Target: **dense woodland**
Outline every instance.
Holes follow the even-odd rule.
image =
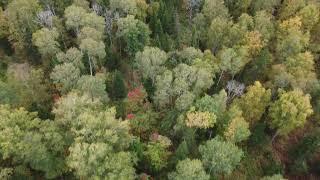
[[[131,180],[135,179],[148,180],[255,180],[320,179],[320,2],[316,0],[0,0],[0,179],[32,179]]]

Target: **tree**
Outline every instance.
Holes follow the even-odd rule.
[[[0,178],[4,180],[9,180],[11,177],[13,173],[13,169],[11,168],[4,168],[0,167]]]
[[[73,48],[68,49],[65,53],[61,52],[56,55],[57,59],[60,63],[72,63],[73,65],[81,70],[85,69],[84,68],[84,65],[82,61],[83,55],[81,51],[80,52],[77,48],[71,47]]]
[[[260,11],[256,13],[254,17],[254,30],[258,31],[262,36],[263,41],[265,44],[269,42],[274,36],[275,32],[275,29],[274,24],[272,20],[272,14],[270,14],[265,11]]]
[[[220,76],[225,72],[226,72],[230,73],[233,77],[244,68],[244,67],[250,60],[248,57],[248,50],[244,47],[240,47],[235,49],[233,48],[228,48],[222,49],[218,55],[219,58],[221,62],[220,63],[221,74]]]
[[[316,81],[316,75],[314,65],[314,56],[308,51],[304,53],[300,53],[295,56],[289,57],[285,60],[284,64],[286,69],[286,72],[292,76],[293,77],[291,81],[290,82],[292,87],[299,88],[303,90],[305,90],[309,88],[312,83]]]
[[[261,180],[286,180],[283,176],[279,174],[276,174],[272,176],[266,176],[260,179]]]
[[[230,30],[233,24],[230,20],[226,18],[222,18],[218,17],[218,18],[213,19],[209,28],[208,31],[207,38],[208,36],[207,47],[213,50],[213,52],[218,52],[222,47],[228,43],[230,36]]]
[[[213,113],[207,111],[203,112],[199,111],[196,111],[195,107],[191,107],[189,111],[186,114],[186,118],[185,123],[187,127],[194,128],[192,127],[199,128],[207,129],[213,127],[216,121],[216,115]]]
[[[131,180],[135,179],[135,171],[133,167],[133,162],[131,153],[125,152],[121,152],[115,153],[110,145],[103,143],[90,143],[92,144],[84,143],[76,143],[69,148],[70,152],[70,155],[67,160],[69,167],[75,170],[75,174],[80,178],[106,178],[111,180],[126,179]]]
[[[220,18],[228,18],[229,16],[228,10],[225,5],[223,0],[205,0],[204,3],[203,7],[202,12],[203,13],[207,20],[207,22],[211,22],[214,19],[219,17]]]
[[[123,16],[130,14],[131,15],[136,15],[138,10],[137,3],[137,1],[135,0],[110,0],[110,9],[113,11],[118,11]]]
[[[178,59],[179,59],[178,63],[183,63],[188,65],[192,65],[196,59],[203,59],[204,54],[203,53],[200,49],[197,49],[193,47],[188,47],[186,48],[185,48],[181,51],[178,52]]]
[[[282,2],[279,0],[267,0],[269,1],[261,0],[253,0],[255,1],[251,1],[250,9],[253,13],[257,13],[259,11],[265,11],[269,13],[273,13],[275,10],[275,8]]]
[[[291,132],[291,131],[304,125],[307,119],[313,112],[312,107],[310,103],[310,95],[304,95],[301,90],[292,90],[294,91],[286,92],[280,91],[279,99],[272,104],[269,111],[270,122],[269,123],[272,129],[277,129],[276,135],[286,135]]]
[[[17,91],[16,93],[13,88],[10,84],[6,82],[0,81],[0,104],[9,104],[13,105],[18,103],[19,100],[17,96],[16,95]]]
[[[309,34],[302,31],[302,25],[301,18],[297,16],[298,17],[291,18],[282,22],[280,25],[278,34],[277,39],[278,42],[276,48],[277,54],[279,59],[283,60],[288,57],[293,56],[301,52],[303,52],[308,45],[309,43]]]
[[[80,113],[76,120],[71,121],[71,133],[75,138],[75,140],[69,148],[70,153],[67,159],[67,164],[71,169],[75,170],[75,174],[80,178],[84,178],[88,179],[95,178],[120,179],[134,179],[135,175],[133,166],[135,161],[131,153],[127,151],[131,137],[129,133],[128,121],[120,121],[114,118],[116,113],[115,108],[111,108],[103,111],[99,111],[87,109]]]
[[[149,77],[152,81],[153,86],[155,83],[156,77],[161,74],[162,74],[165,69],[164,65],[167,60],[168,57],[166,53],[158,48],[150,47],[145,47],[143,51],[142,52],[138,52],[135,57],[135,60],[140,71],[144,79],[148,79]]]
[[[203,58],[205,59],[196,59],[192,65],[192,69],[194,69],[195,73],[194,75],[195,79],[195,81],[192,87],[192,91],[196,96],[200,95],[211,87],[214,83],[215,74],[217,73],[218,69],[218,67],[213,62],[211,59],[207,59]]]
[[[198,99],[195,103],[195,107],[201,111],[207,111],[215,114],[216,115],[218,120],[223,116],[227,108],[227,92],[226,94],[225,90],[221,90],[219,93],[212,96],[206,95],[200,99]]]
[[[55,121],[59,127],[63,129],[66,133],[69,133],[68,130],[71,129],[71,124],[80,114],[86,110],[89,111],[102,111],[104,106],[103,105],[99,99],[94,99],[92,102],[91,96],[90,98],[87,94],[81,95],[76,92],[71,92],[66,95],[62,96],[56,103],[54,107],[52,112],[54,113],[55,117]]]
[[[302,25],[302,26],[305,30],[310,31],[315,25],[319,20],[319,14],[318,7],[314,4],[309,4],[300,10],[297,14],[301,17]]]
[[[209,180],[210,178],[210,177],[205,171],[200,160],[196,159],[195,160],[191,160],[187,158],[188,159],[182,160],[184,161],[179,161],[177,165],[176,166],[176,171],[169,174],[168,176],[169,180],[196,180],[194,179],[201,180]]]
[[[195,47],[199,47],[200,43],[201,43],[205,44],[207,40],[207,27],[209,26],[207,22],[206,23],[205,15],[204,17],[203,13],[197,13],[193,19],[192,20],[192,30],[193,34],[192,39],[192,45]]]
[[[64,16],[66,19],[66,25],[67,29],[74,30],[76,33],[77,34],[79,33],[81,28],[84,24],[83,18],[84,19],[85,17],[87,12],[86,11],[84,8],[74,5],[71,5],[65,9],[65,13]]]
[[[27,70],[26,74],[22,77],[18,77],[17,75],[19,68],[13,70],[13,72],[8,74],[7,78],[7,82],[2,82],[0,83],[3,88],[1,88],[0,93],[1,98],[0,102],[3,104],[9,104],[13,107],[23,107],[31,111],[38,111],[40,117],[44,117],[47,118],[50,110],[51,102],[51,98],[49,92],[49,85],[44,77],[44,73],[42,69],[33,69]]]
[[[112,98],[117,99],[122,99],[126,97],[127,95],[127,89],[124,80],[123,76],[120,71],[116,71],[113,75],[113,78],[111,88],[111,93],[110,93]]]
[[[157,128],[157,123],[158,113],[155,112],[151,110],[147,110],[139,112],[138,112],[134,114],[128,114],[127,117],[130,121],[129,121],[132,134],[140,137],[143,139],[147,140],[155,129]]]
[[[81,7],[86,10],[88,11],[89,9],[89,2],[86,0],[72,0],[74,5],[80,7]]]
[[[190,65],[184,64],[182,63],[177,65],[173,70],[174,71],[167,70],[161,75],[157,76],[156,83],[155,82],[156,90],[154,100],[160,108],[168,105],[173,107],[174,106],[179,110],[186,110],[193,102],[196,97],[199,96],[213,85],[213,80],[215,72],[215,68],[210,59],[197,59]]]
[[[0,149],[3,159],[10,161],[14,165],[30,166],[32,169],[44,172],[47,179],[48,178],[54,178],[64,173],[66,169],[64,158],[64,153],[65,143],[64,138],[59,130],[53,121],[45,121],[38,118],[36,113],[29,113],[22,108],[18,109],[13,109],[8,106],[0,105]]]
[[[236,106],[234,106],[230,108],[227,114],[227,119],[228,123],[225,125],[227,126],[225,129],[223,134],[226,140],[231,142],[236,143],[246,140],[247,140],[250,135],[249,124],[244,118],[242,114],[242,111]]]
[[[80,76],[80,70],[72,64],[70,63],[66,63],[59,65],[55,66],[55,67],[50,75],[50,77],[53,82],[56,86],[58,90],[59,90],[64,94],[65,94],[75,87],[76,84]]]
[[[87,38],[82,40],[80,45],[80,49],[88,55],[88,57],[90,73],[91,77],[93,74],[93,70],[99,68],[97,67],[101,67],[103,63],[103,61],[106,55],[105,48],[105,43],[104,45],[103,41],[95,41],[95,40],[91,38]]]
[[[51,10],[54,10],[54,14],[59,15],[57,16],[62,16],[64,11],[66,7],[70,6],[72,2],[74,3],[77,1],[73,0],[57,0],[53,1],[47,0],[42,0],[44,1],[40,1],[40,2],[43,7],[47,7],[49,9],[48,7],[50,7]]]
[[[78,39],[79,43],[80,44],[82,40],[87,39],[91,39],[95,41],[102,41],[103,39],[103,32],[101,32],[93,28],[85,26],[86,27],[83,27],[78,35]]]
[[[242,13],[240,17],[239,16],[237,24],[241,27],[240,28],[246,31],[252,31],[254,26],[254,22],[253,17],[246,13]]]
[[[138,51],[142,51],[145,45],[149,44],[149,36],[151,33],[147,25],[142,22],[142,21],[135,19],[133,15],[128,15],[128,16],[124,18],[120,18],[117,22],[118,28],[117,33],[117,37],[123,40],[126,44],[126,51],[130,56],[134,56]]]
[[[229,9],[229,11],[233,17],[237,17],[241,15],[243,13],[247,12],[248,9],[251,4],[252,0],[226,0],[225,3],[226,5]]]
[[[140,86],[128,92],[126,102],[126,108],[127,112],[132,113],[137,112],[144,109],[144,108],[148,101],[147,98],[147,93],[143,86]]]
[[[100,32],[101,33],[103,33],[105,29],[105,21],[103,17],[99,16],[95,13],[94,12],[88,13],[86,9],[81,6],[76,6],[78,5],[74,4],[65,9],[65,13],[64,15],[66,19],[66,25],[67,29],[72,30],[74,30],[77,35],[79,34],[81,29],[84,27],[89,27],[94,29]]]
[[[59,35],[58,31],[54,28],[50,30],[46,28],[43,28],[33,33],[32,38],[33,43],[38,49],[41,55],[45,57],[53,57],[53,55],[57,54],[60,50],[58,41]]]
[[[205,168],[209,174],[215,175],[222,174],[230,174],[240,162],[240,161],[243,156],[243,151],[237,147],[237,146],[230,142],[227,142],[223,141],[218,137],[215,138],[207,141],[204,145],[200,145],[199,147],[199,151],[201,155],[202,159],[202,162]]]
[[[9,23],[4,11],[1,7],[0,9],[0,38],[3,38],[8,36],[9,34]]]
[[[32,33],[36,31],[38,28],[37,24],[34,20],[36,16],[36,15],[40,10],[40,5],[39,5],[37,0],[14,0],[9,3],[7,8],[6,10],[9,26],[9,30],[10,34],[9,39],[13,44],[14,47],[20,49],[18,50],[22,50],[25,48],[29,48],[32,43]]]
[[[136,16],[139,19],[143,21],[145,20],[148,15],[149,5],[150,4],[145,1],[147,0],[136,0],[137,11]]]
[[[184,93],[188,91],[188,90],[197,96],[199,95],[208,89],[212,86],[214,82],[213,81],[215,70],[212,64],[211,64],[205,60],[198,59],[197,58],[191,66],[184,64],[180,64],[173,69],[173,71],[175,78],[173,82],[173,89],[172,89],[175,94],[179,96]]]
[[[233,100],[234,98],[238,96],[239,97],[243,95],[245,89],[245,85],[242,83],[238,82],[234,80],[231,80],[230,82],[229,80],[226,86],[228,100],[229,102]]]
[[[67,164],[71,169],[75,170],[75,174],[80,178],[99,178],[106,177],[109,179],[134,179],[135,175],[133,166],[135,162],[135,160],[131,154],[127,151],[131,137],[129,130],[128,122],[115,119],[115,108],[106,109],[99,100],[92,101],[88,95],[80,96],[74,92],[64,97],[58,102],[54,111],[57,123],[64,131],[71,140],[69,141],[70,145],[69,150],[70,153],[67,158]]]
[[[281,10],[280,8],[280,13],[279,18],[283,20],[293,16],[297,11],[304,7],[306,2],[303,0],[284,0],[282,3]]]
[[[103,75],[99,75],[93,76],[85,75],[80,77],[77,83],[77,89],[84,94],[88,94],[91,99],[97,98],[101,100],[103,102],[108,102],[108,95],[106,91],[105,79],[104,79]]]
[[[261,50],[265,45],[262,35],[259,31],[251,31],[246,33],[245,42],[247,46],[249,55],[251,56],[255,56],[259,54]]]
[[[93,74],[93,69],[97,69],[98,67],[102,67],[103,61],[106,55],[105,49],[105,45],[103,41],[104,36],[105,24],[104,18],[98,16],[94,13],[87,13],[81,20],[84,27],[82,28],[80,32],[78,30],[77,32],[79,44],[81,51],[85,53],[88,56],[89,66],[91,77]]]
[[[164,73],[156,77],[156,84],[157,90],[156,88],[155,94],[153,100],[154,100],[156,105],[161,108],[166,107],[166,106],[171,104],[172,94],[172,89],[173,75],[171,71],[167,70]]]
[[[43,28],[47,27],[45,28],[50,28],[50,30],[53,26],[53,22],[55,14],[53,9],[49,6],[48,5],[47,10],[42,11],[37,14],[37,20],[36,18],[37,23],[39,23]]]
[[[204,0],[187,0],[186,5],[186,10],[188,11],[189,23],[192,23],[192,19],[194,15],[195,14],[196,14],[199,9],[200,8],[203,1]]]
[[[235,105],[239,107],[243,113],[244,119],[246,119],[252,125],[253,125],[258,121],[260,120],[271,100],[271,90],[267,90],[263,87],[259,81],[255,81],[254,85],[248,87],[246,93],[238,99],[237,99],[232,103]]]
[[[85,15],[82,20],[83,22],[83,26],[85,27],[89,27],[95,29],[101,33],[104,33],[106,24],[105,21],[105,19],[103,17],[99,16],[93,12],[89,13],[85,14]],[[91,35],[93,35],[92,33]]]
[[[166,167],[170,153],[168,150],[168,148],[172,145],[170,139],[167,138],[167,137],[156,134],[152,135],[154,136],[151,142],[149,142],[147,146],[145,152],[144,150],[144,155],[152,170],[156,172],[158,172],[165,167]]]
[[[188,110],[188,109],[192,104],[196,97],[194,93],[188,91],[183,93],[176,99],[175,104],[175,106],[177,110],[181,111]]]

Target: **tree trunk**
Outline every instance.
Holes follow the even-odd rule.
[[[275,139],[278,135],[278,131],[277,131],[272,138],[271,143],[273,143]]]
[[[93,73],[91,59],[89,55],[88,57],[89,61],[90,71],[91,76],[93,76]]]
[[[219,84],[221,80],[222,76],[224,72],[223,70],[220,74],[220,76],[218,82],[216,86],[218,87]]]

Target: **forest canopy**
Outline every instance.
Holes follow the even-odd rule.
[[[115,180],[154,179],[183,180],[240,179],[274,180],[297,179],[320,179],[320,28],[320,2],[316,0],[0,0],[0,179],[97,179]]]

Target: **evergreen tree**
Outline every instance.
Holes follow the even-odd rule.
[[[110,93],[111,93],[111,97],[116,100],[122,99],[126,97],[127,95],[127,90],[123,77],[122,73],[118,71],[115,71],[113,75],[113,78]]]

